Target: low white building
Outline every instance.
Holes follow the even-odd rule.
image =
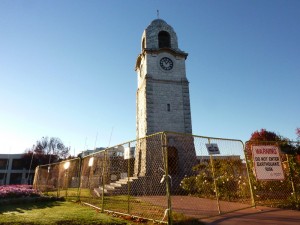
[[[23,164],[22,159],[23,154],[0,154],[0,185],[19,184],[32,184],[34,175],[34,170],[29,170],[29,168],[24,168]]]

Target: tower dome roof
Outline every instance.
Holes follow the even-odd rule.
[[[151,25],[154,24],[152,25],[159,24],[164,24],[168,25],[164,20],[160,19],[156,19],[152,21],[151,24]]]

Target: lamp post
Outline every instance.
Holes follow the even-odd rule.
[[[68,192],[67,194],[68,188],[68,171],[70,164],[70,162],[68,161],[66,162],[65,162],[63,166],[64,166],[65,172],[65,180],[66,178],[65,182],[66,190],[65,195],[66,199],[67,197]]]

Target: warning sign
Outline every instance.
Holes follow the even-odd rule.
[[[283,172],[281,160],[279,154],[279,150],[277,146],[252,146],[252,149],[253,159],[256,175],[257,180],[283,180],[284,178],[284,174]]]

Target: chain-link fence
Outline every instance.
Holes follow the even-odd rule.
[[[166,184],[160,181],[165,174],[164,155],[162,145],[163,133],[158,133],[136,141],[132,141],[109,148],[82,158],[78,158],[54,164],[46,165],[37,167],[35,175],[34,187],[49,195],[71,199],[81,201],[97,207],[102,211],[119,213],[125,215],[129,215],[134,217],[167,222],[166,208],[161,205],[148,201],[154,196],[159,196],[161,201],[168,202],[168,198],[166,194]]]
[[[79,187],[80,180],[79,182],[81,172],[80,167],[81,162],[79,158],[70,160],[59,163],[50,164],[42,166],[37,167],[35,173],[34,183],[33,184],[35,188],[49,195],[59,197],[63,196],[66,197],[70,197],[77,198],[79,195]]]
[[[243,143],[238,140],[204,137],[167,132],[159,133],[134,141],[127,142],[95,153],[82,158],[78,158],[51,165],[39,166],[36,170],[34,184],[36,188],[49,195],[60,196],[70,199],[79,200],[95,207],[102,211],[113,212],[135,217],[139,217],[171,224],[173,219],[177,220],[187,217],[203,218],[255,206],[255,204],[274,204],[274,201],[288,199],[295,202],[299,202],[299,169],[296,164],[295,157],[280,154],[280,161],[284,168],[284,180],[267,181],[257,180],[254,167],[253,146],[266,146],[261,143],[247,143],[245,150]],[[272,158],[272,164],[279,159]],[[255,152],[258,147],[254,147]],[[247,156],[245,158],[244,149]]]

